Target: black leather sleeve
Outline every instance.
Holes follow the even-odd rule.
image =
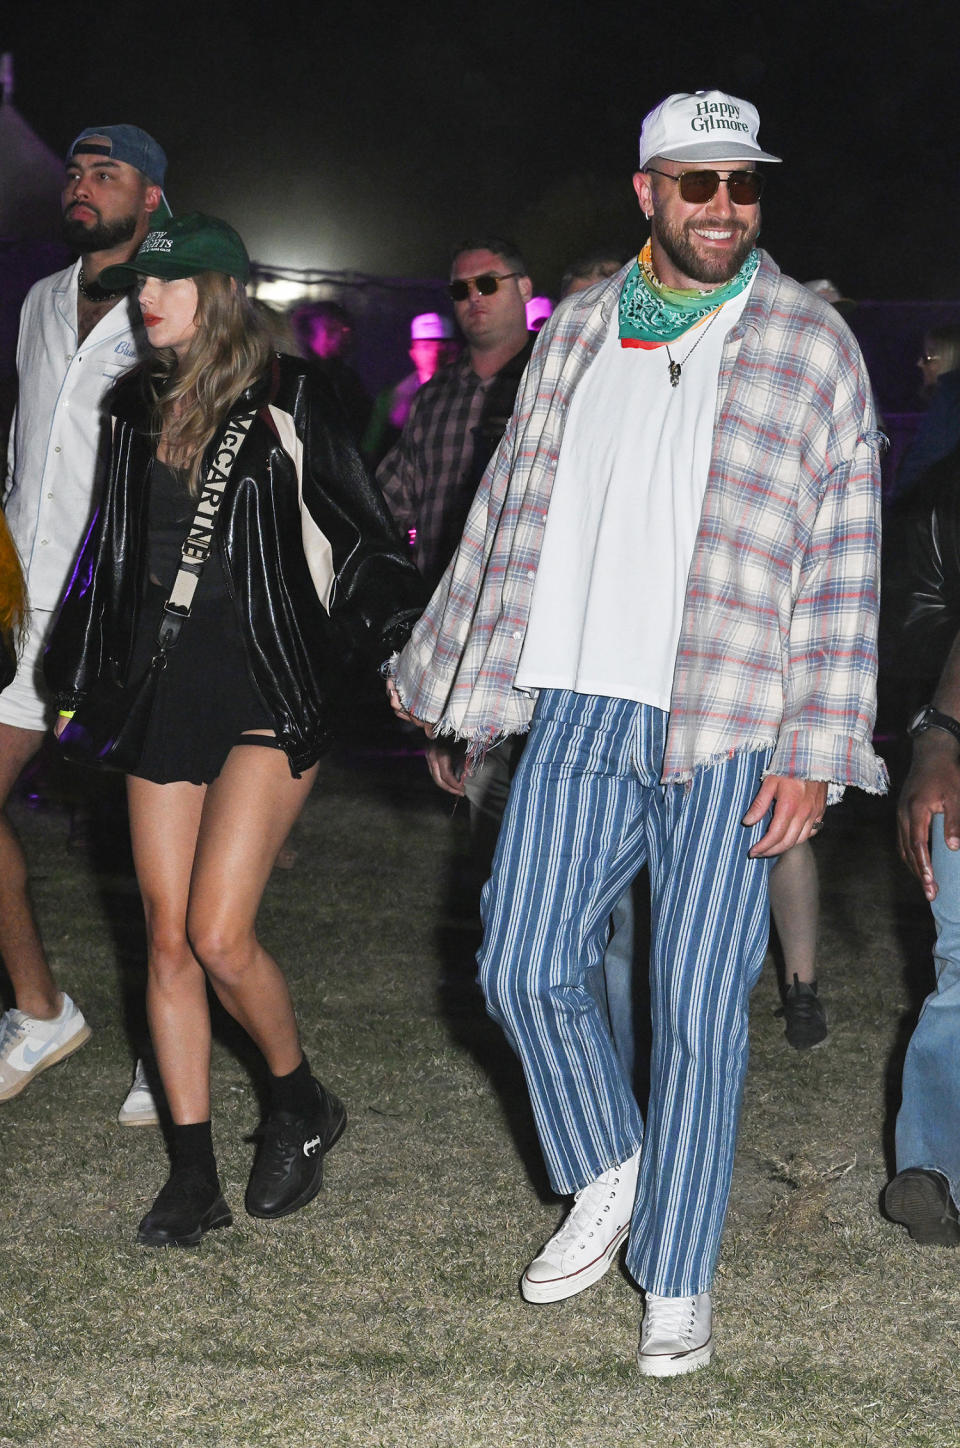
[[[142,568],[141,550],[144,528],[144,491],[134,483],[142,476],[149,455],[142,440],[122,425],[115,430],[108,477],[99,507],[88,531],[44,655],[43,672],[59,709],[72,709],[93,683],[102,678],[126,679],[138,609]]]
[[[914,677],[937,678],[960,627],[960,450],[929,473],[906,509],[896,511],[889,521],[885,545],[890,560],[890,592],[885,604],[890,633],[896,640],[901,673]]]
[[[403,645],[426,602],[424,586],[378,489],[368,473],[341,420],[339,410],[323,378],[308,368],[301,380],[294,418],[303,443],[303,503],[332,545],[335,582],[330,602],[330,619],[344,651],[344,662],[378,662]]]

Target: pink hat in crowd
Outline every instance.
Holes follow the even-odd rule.
[[[411,341],[424,340],[443,340],[452,339],[454,335],[454,328],[452,320],[436,312],[426,312],[412,317],[410,328],[410,335]]]
[[[526,317],[526,323],[528,331],[537,331],[552,314],[555,305],[550,298],[545,296],[534,296],[525,303]]]

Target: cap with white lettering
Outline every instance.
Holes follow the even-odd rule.
[[[206,271],[223,273],[245,283],[250,275],[250,260],[242,240],[234,229],[221,219],[199,213],[186,213],[148,233],[135,256],[127,263],[105,268],[97,279],[108,290],[121,289],[131,285],[143,274],[170,280],[191,277]]]

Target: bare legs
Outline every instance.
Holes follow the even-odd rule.
[[[770,904],[780,943],[784,967],[783,1006],[779,1012],[785,1019],[785,1036],[788,1043],[797,1050],[808,1050],[823,1043],[828,1034],[827,1016],[816,987],[816,956],[819,910],[819,887],[815,857],[809,840],[794,846],[778,859],[770,875]]]
[[[285,755],[277,750],[245,746],[233,749],[218,779],[208,787],[182,783],[161,785],[130,777],[127,782],[134,858],[145,910],[148,939],[148,1016],[159,1068],[174,1123],[181,1126],[209,1119],[210,1025],[205,986],[207,976],[222,1003],[259,1046],[273,1075],[295,1071],[302,1057],[292,1004],[282,972],[256,938],[254,920],[277,853],[301,810],[316,776],[316,767],[293,780]]]
[[[812,984],[816,978],[816,953],[819,913],[819,893],[817,867],[810,841],[804,841],[789,850],[779,858],[770,875],[770,904],[783,955],[786,983],[791,985],[795,974],[801,983]]]
[[[28,899],[26,863],[19,841],[3,810],[15,782],[26,765],[39,749],[44,737],[43,731],[23,729],[0,723],[0,955],[9,975],[19,1009],[36,1018],[49,1020],[57,1016],[62,1004],[59,990],[49,969]]]

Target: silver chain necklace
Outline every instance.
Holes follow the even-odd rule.
[[[665,344],[668,362],[670,384],[672,388],[678,388],[681,379],[682,368],[688,361],[708,331],[722,308],[718,307],[702,327],[694,343],[681,361],[674,360],[670,353],[669,344]]]
[[[93,303],[100,303],[114,300],[124,294],[125,289],[109,291],[104,288],[95,280],[88,283],[85,278],[82,263],[78,275],[78,290],[85,299]]]

